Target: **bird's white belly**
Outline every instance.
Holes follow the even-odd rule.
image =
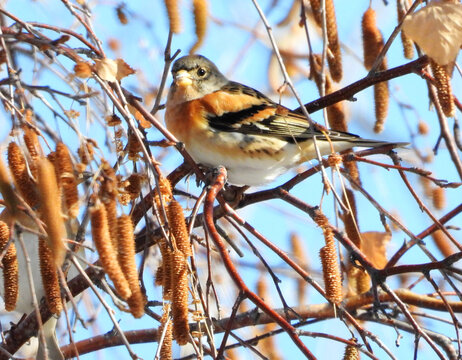
[[[232,150],[219,152],[210,151],[210,142],[197,142],[187,147],[187,150],[196,162],[211,167],[224,166],[227,170],[228,182],[235,185],[240,185],[259,186],[270,182],[285,172],[299,163],[300,157],[300,150],[294,145],[285,143],[285,147],[281,148],[277,156],[260,152],[254,156],[244,153],[236,153],[240,146],[230,147],[236,149],[233,154]]]

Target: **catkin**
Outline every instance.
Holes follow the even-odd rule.
[[[0,193],[2,194],[5,205],[8,210],[13,216],[16,215],[17,209],[17,200],[16,196],[14,192],[13,186],[9,172],[3,161],[0,156]]]
[[[368,291],[371,287],[371,279],[368,273],[363,269],[358,269],[357,273],[356,274],[356,288],[357,294],[362,294]]]
[[[88,165],[90,161],[92,161],[94,157],[94,147],[92,142],[90,141],[86,141],[81,143],[77,151],[81,162],[83,164]]]
[[[256,292],[259,297],[264,300],[265,299],[266,299],[268,300],[269,296],[268,291],[267,284],[264,277],[261,273],[257,281],[256,288]]]
[[[361,248],[361,239],[356,224],[357,214],[357,210],[355,197],[353,191],[349,189],[345,189],[343,196],[343,200],[345,204],[349,204],[349,212],[344,214],[342,217],[343,222],[345,227],[345,231],[349,239],[359,248]]]
[[[118,218],[117,228],[118,236],[118,255],[117,255],[119,264],[128,282],[132,294],[127,301],[129,305],[132,315],[136,318],[140,318],[144,313],[145,300],[140,288],[139,280],[135,260],[135,244],[133,223],[130,216],[124,214]]]
[[[41,203],[40,214],[41,218],[45,224],[46,228],[48,243],[53,255],[53,258],[57,267],[61,266],[64,260],[66,249],[63,240],[65,237],[65,228],[61,210],[61,201],[55,174],[55,169],[52,163],[47,158],[42,158],[38,163],[38,187]]]
[[[172,189],[170,181],[167,178],[163,177],[159,177],[158,184],[161,196],[162,196],[163,203],[165,204],[171,201],[172,199]],[[159,209],[160,208],[160,204],[158,204]]]
[[[455,253],[455,251],[451,245],[447,236],[446,235],[442,230],[436,230],[436,231],[432,233],[432,237],[435,242],[436,245],[444,257],[447,257]]]
[[[432,182],[429,178],[425,177],[419,177],[423,190],[424,193],[427,198],[432,198],[433,196],[433,189]]]
[[[333,130],[347,132],[348,129],[343,101],[341,101],[327,107],[326,111],[329,125]],[[319,93],[321,93],[322,78],[320,72],[322,68],[321,65],[321,56],[318,54],[314,54],[313,57],[312,72],[314,76],[314,80],[318,88]],[[348,171],[354,180],[361,184],[359,176],[359,173],[356,161],[345,161],[344,166]],[[329,94],[334,91],[330,77],[327,73],[325,79],[325,94]],[[351,152],[351,150],[346,150],[345,153]]]
[[[117,209],[118,183],[116,175],[114,170],[104,159],[102,162],[102,171],[103,179],[100,190],[100,198],[103,203],[105,207],[109,230],[110,237],[114,250],[117,254],[118,245],[117,247]]]
[[[344,161],[344,167],[346,168],[350,175],[352,179],[358,183],[361,187],[361,180],[359,174],[359,170],[356,161]]]
[[[331,128],[335,130],[342,131],[347,131],[346,116],[345,117],[344,105],[342,101],[341,101],[327,107],[327,116],[328,122]],[[318,89],[320,95],[323,94],[321,87],[322,87],[322,79],[321,72],[322,68],[321,55],[315,53],[312,58],[311,69],[311,73]],[[324,88],[326,96],[334,91],[330,75],[326,73],[325,77]]]
[[[77,181],[75,177],[72,162],[69,151],[66,145],[62,143],[58,143],[56,147],[56,160],[54,163],[56,168],[66,207],[67,215],[71,218],[76,218],[79,211],[79,198],[77,186]]]
[[[49,311],[54,314],[60,314],[62,310],[63,306],[60,292],[60,288],[56,264],[54,260],[54,255],[47,242],[41,235],[39,238],[39,256],[41,276],[45,294],[46,301]]]
[[[435,81],[435,86],[437,90],[437,96],[443,112],[447,117],[451,117],[455,116],[455,105],[453,96],[452,91],[451,80],[445,66],[442,66],[431,60],[430,64]]]
[[[420,120],[417,127],[417,130],[420,135],[428,135],[430,129],[427,123],[422,120]]]
[[[335,8],[333,0],[325,0],[326,22],[326,27],[328,43],[328,48],[333,56],[327,56],[327,59],[331,76],[334,81],[337,82],[341,81],[343,76],[342,61],[342,57],[337,27],[336,19]]]
[[[124,300],[128,299],[131,295],[130,287],[119,265],[115,251],[110,238],[106,211],[105,207],[98,201],[90,210],[92,237],[99,255],[103,269],[112,281],[118,293]]]
[[[170,31],[173,33],[180,33],[181,31],[181,21],[179,9],[179,1],[181,0],[164,0],[167,9],[167,13],[170,25]]]
[[[135,161],[139,160],[140,156],[139,154],[142,150],[142,146],[140,142],[137,137],[133,134],[128,135],[128,142],[127,146],[128,158],[130,160]]]
[[[155,207],[159,212],[163,205],[165,208],[173,198],[172,192],[171,185],[170,181],[166,178],[161,176],[158,179],[158,192],[156,188],[154,197],[154,201]],[[164,218],[161,213],[160,220],[164,224]]]
[[[343,360],[359,360],[360,358],[360,354],[357,346],[347,345],[345,349],[345,354],[344,352]],[[355,341],[356,343],[356,339],[353,338],[349,340],[351,341]]]
[[[389,93],[388,82],[384,81],[374,85],[375,115],[376,119],[374,127],[374,132],[379,133],[383,131],[386,118],[388,114],[389,100]]]
[[[163,265],[161,262],[159,266],[158,266],[156,271],[154,281],[155,279],[155,285],[159,286],[163,286],[164,281],[163,272]]]
[[[330,127],[335,130],[340,131],[347,131],[345,112],[344,109],[343,102],[339,102],[327,107],[326,112],[327,110],[327,116]]]
[[[157,273],[156,283],[162,279],[163,295],[163,300],[172,300],[172,251],[166,241],[162,240],[159,244],[160,251],[162,256],[162,271]],[[158,276],[161,274],[163,276]]]
[[[414,44],[412,40],[401,30],[400,34],[403,47],[403,51],[405,59],[412,59],[414,56]],[[402,21],[406,13],[406,10],[402,7],[402,3],[401,0],[397,0],[397,12],[398,22]]]
[[[322,25],[322,16],[321,1],[319,0],[310,0],[310,4],[312,9],[312,11],[315,21],[317,24],[317,25],[321,27]]]
[[[322,72],[321,74],[322,68],[322,58],[321,54],[313,54],[313,55],[310,59],[310,73],[317,87],[319,94],[322,95]],[[331,79],[329,74],[325,74],[324,81],[325,82],[324,86],[325,93],[328,93],[328,89],[332,88],[331,83]]]
[[[363,49],[364,55],[364,65],[367,70],[371,70],[374,63],[381,51],[384,45],[383,37],[376,23],[376,13],[372,8],[368,8],[364,14],[362,20]],[[381,82],[374,85],[375,113],[376,121],[374,127],[374,131],[377,133],[383,131],[385,120],[388,114],[389,96],[388,82]],[[379,67],[380,71],[386,70],[387,66],[385,57],[384,57]]]
[[[118,5],[116,9],[116,13],[119,20],[122,25],[126,25],[128,23],[128,19],[125,10],[125,5]]]
[[[333,80],[337,82],[341,80],[343,75],[340,43],[338,38],[338,34],[335,11],[333,0],[325,0],[326,31],[327,35],[329,53],[327,57],[330,73]],[[311,5],[314,18],[318,26],[322,27],[322,13],[321,2],[318,0],[310,0]]]
[[[11,242],[2,260],[3,270],[4,294],[5,311],[13,311],[16,307],[18,296],[18,265],[16,252],[16,248],[14,242]],[[0,220],[0,252],[1,254],[9,241],[10,233],[8,225],[4,222]]]
[[[183,253],[186,258],[192,255],[191,245],[183,211],[183,209],[179,203],[175,199],[170,202],[167,208],[167,213],[168,221],[171,233],[175,240],[176,247]]]
[[[28,173],[26,162],[23,154],[19,146],[15,142],[11,142],[8,146],[8,164],[17,188],[24,199],[31,207],[35,207],[38,203],[38,196],[36,187],[34,182],[30,177]]]
[[[169,360],[173,359],[172,354],[172,322],[170,319],[170,304],[165,304],[163,307],[163,312],[161,320],[161,324],[158,330],[158,341],[161,342],[161,337],[165,330],[164,336],[162,340],[160,354],[160,360]],[[165,326],[167,326],[166,330]]]
[[[187,263],[184,254],[178,250],[174,250],[171,256],[172,261],[171,270],[172,293],[174,294],[172,301],[173,334],[173,337],[179,345],[183,345],[187,344],[189,340],[188,303],[188,296],[189,292],[188,288],[187,267]]]
[[[117,255],[118,250],[117,237],[117,203],[116,199],[107,199],[103,204],[104,208],[105,206],[107,220],[109,228],[110,239],[112,243],[115,252]]]
[[[300,238],[295,234],[290,235],[291,251],[293,255],[296,260],[304,269],[308,269],[308,261],[306,253],[305,253],[303,244]],[[297,279],[297,297],[299,305],[304,305],[306,301],[306,296],[307,282],[303,278],[299,277]]]
[[[342,300],[342,289],[340,269],[337,259],[337,253],[332,229],[328,225],[328,220],[323,214],[319,213],[314,219],[318,226],[320,226],[323,232],[326,244],[320,251],[320,255],[327,299],[334,304],[339,304]]]
[[[120,117],[115,114],[105,117],[105,119],[107,126],[112,127],[114,127],[120,125],[122,122],[120,118]],[[117,137],[120,138],[120,137],[121,136]]]
[[[131,200],[135,199],[139,196],[141,191],[142,183],[145,178],[142,174],[131,174],[127,179],[128,184],[125,188],[124,190],[129,194]]]
[[[320,249],[320,255],[323,272],[323,276],[325,285],[326,296],[328,300],[334,304],[339,304],[342,300],[342,295],[341,278],[337,258],[335,243],[330,242]]]
[[[371,70],[373,65],[383,46],[383,38],[381,33],[377,26],[376,21],[376,13],[372,8],[368,8],[363,15],[362,22],[363,51],[364,57],[364,65],[367,70]]]
[[[270,336],[261,340],[258,345],[261,350],[268,354],[271,354],[271,359],[277,360],[283,358],[278,354],[278,350],[276,346],[274,337]],[[267,283],[265,278],[262,273],[258,280],[256,286],[256,291],[257,295],[261,298],[268,304],[270,303],[270,296],[268,292],[268,288]],[[276,325],[273,323],[269,323],[264,325],[263,332],[265,333],[269,333],[275,329]]]
[[[432,196],[433,206],[438,210],[443,210],[446,205],[446,199],[445,192],[444,188],[439,187],[435,187],[432,191]]]
[[[193,11],[194,15],[195,31],[197,39],[195,43],[191,48],[190,53],[193,54],[199,49],[202,44],[204,40],[207,28],[208,5],[207,0],[193,0]]]
[[[23,139],[29,154],[30,160],[31,160],[29,165],[31,170],[32,175],[35,177],[37,176],[37,163],[42,153],[40,145],[37,134],[34,130],[28,127],[24,127],[24,132]]]

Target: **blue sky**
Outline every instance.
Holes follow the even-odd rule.
[[[150,87],[158,86],[163,68],[163,54],[168,28],[163,1],[129,1],[125,5],[129,21],[125,27],[119,23],[114,10],[116,3],[107,0],[90,4],[94,30],[109,58],[122,57],[138,73],[123,80],[122,85],[140,96],[146,96]],[[278,99],[269,87],[267,70],[270,54],[269,44],[255,8],[249,0],[232,1],[210,1],[212,20],[203,46],[199,52],[214,61],[222,71],[234,80],[251,86]],[[390,81],[392,97],[385,131],[378,135],[373,133],[374,115],[372,88],[355,95],[357,100],[346,105],[350,131],[366,138],[374,138],[400,142],[410,140],[409,128],[416,132],[418,120],[428,123],[431,130],[428,136],[419,136],[415,142],[421,151],[430,152],[440,134],[435,112],[429,109],[427,91],[424,80],[414,74]],[[305,248],[314,271],[320,269],[318,252],[323,243],[321,232],[308,216],[278,200],[250,206],[240,212],[253,226],[283,249],[289,252],[289,235],[297,232],[305,242]],[[422,213],[396,172],[360,163],[363,185],[387,210],[396,213],[411,231],[417,234],[431,224],[431,220]],[[340,40],[349,47],[343,49],[345,75],[339,87],[346,86],[368,74],[360,62],[362,55],[360,17],[370,4],[369,0],[357,0],[353,2],[336,1]],[[4,8],[24,20],[47,23],[84,33],[61,2],[16,0],[5,3]],[[409,151],[402,151],[408,166],[420,166],[434,172],[434,177],[460,182],[443,144],[433,163],[423,164]],[[372,324],[366,328],[381,337],[398,358],[410,358],[414,347],[414,337],[402,332],[401,347],[394,348],[395,332],[392,328]],[[98,123],[89,123],[94,115],[73,101],[63,100],[65,107],[81,111],[81,116],[77,121],[82,133],[97,139],[106,157],[109,151],[104,145],[107,135]],[[21,57],[22,78],[29,83],[46,84],[67,92],[72,90],[63,81],[49,72],[34,72],[34,63]],[[191,1],[182,0],[183,33],[174,36],[171,50],[181,49],[184,55],[194,42]],[[312,205],[320,205],[323,185],[319,174],[299,184],[292,193]],[[383,231],[378,212],[358,193],[359,224],[362,231]],[[338,358],[343,352],[343,345],[320,339],[303,338],[310,350],[321,359]],[[396,14],[395,3],[385,6],[384,2],[376,0],[371,3],[378,14],[379,26],[385,38],[394,30]],[[345,325],[337,318],[306,327],[306,330],[332,333],[346,338],[350,335]],[[278,40],[285,31],[274,25],[286,15],[291,1],[280,2],[268,16]],[[300,77],[294,82],[303,102],[308,102],[319,97],[312,82]],[[139,321],[117,312],[123,328],[127,330],[158,326],[152,320],[146,317]],[[162,160],[162,168],[166,174],[180,164],[182,159],[174,149],[168,149]],[[401,43],[398,38],[391,47],[388,58],[389,68],[406,62],[402,55]],[[460,203],[461,194],[459,189],[448,189],[446,209],[433,212],[439,217]],[[77,149],[78,139],[72,131],[58,120],[58,128],[63,138],[71,149]],[[283,290],[290,305],[296,301],[294,280],[281,274]],[[104,359],[127,354],[123,348],[117,348],[81,357],[81,359]],[[277,341],[285,353],[297,358],[302,356],[285,335],[277,337]],[[418,263],[428,261],[417,246],[402,259],[402,263]],[[157,344],[134,345],[134,350],[144,359],[153,358]],[[335,225],[333,197],[331,193],[322,199],[322,210]],[[221,285],[219,292],[224,306],[231,306],[235,290]],[[256,266],[241,269],[248,284],[253,287],[259,275]],[[108,332],[113,327],[102,310],[98,316],[98,334]],[[401,232],[396,232],[387,252],[391,254],[408,238]],[[152,272],[145,270],[145,282],[152,299],[159,300],[159,290],[152,288]],[[280,268],[285,266],[261,245],[255,242],[271,265]],[[4,111],[0,116],[0,122],[10,124],[0,128],[1,141],[6,144],[6,131],[12,122]],[[94,335],[92,331],[79,329],[75,335],[76,341]],[[257,260],[243,244],[246,256],[242,261],[257,265]],[[250,39],[249,30],[255,27],[259,35],[257,40],[244,50]],[[63,69],[61,73],[71,72],[74,64],[61,56]],[[200,194],[192,181],[179,184],[181,188]],[[294,97],[282,97],[282,103],[289,107],[298,107]],[[118,39],[121,48],[115,52],[108,48],[109,39]],[[312,30],[314,50],[319,53],[321,47],[320,38]],[[149,129],[148,140],[159,140],[163,137],[154,129]],[[310,289],[309,303],[323,302],[322,298]],[[455,95],[460,93],[460,75],[456,74],[453,85]],[[306,41],[302,41],[292,50],[306,54]],[[408,175],[418,192],[423,193],[416,176]],[[426,294],[434,291],[429,287],[419,286],[415,290]],[[277,180],[273,185],[279,184],[293,176],[293,171]],[[274,287],[270,287],[275,306],[280,307]],[[48,114],[42,103],[35,101],[37,111]],[[405,103],[416,110],[401,110],[397,102]],[[434,330],[453,334],[453,328],[442,327]],[[428,346],[421,341],[429,360],[434,354],[428,351]],[[271,0],[259,2],[263,9],[268,9]],[[441,259],[431,240],[427,246]],[[313,115],[316,121],[324,122],[320,112]],[[102,112],[110,113],[112,106],[106,103]],[[460,224],[460,215],[449,223],[455,225]],[[385,358],[385,354],[374,347],[379,358]],[[47,31],[48,36],[55,39],[60,35]],[[306,60],[300,60],[299,66],[308,68]],[[56,126],[56,121],[49,113],[51,126]],[[88,85],[97,89],[97,84],[89,79]],[[390,279],[390,286],[397,286],[396,279]],[[373,160],[389,162],[384,156]],[[452,232],[456,239],[462,240],[458,232]],[[80,46],[77,41],[71,40],[69,45]],[[6,77],[4,64],[0,76]],[[163,120],[163,113],[159,112],[156,116]],[[339,184],[338,176],[334,174],[335,183]],[[145,107],[150,108],[153,104],[148,102]],[[316,280],[321,281],[321,276],[316,275]]]

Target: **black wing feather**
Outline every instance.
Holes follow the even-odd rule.
[[[361,139],[357,135],[345,132],[333,131],[322,132],[318,129],[311,126],[304,116],[294,112],[289,109],[277,104],[260,92],[250,87],[234,82],[230,82],[224,86],[219,90],[235,94],[241,93],[261,99],[263,103],[256,105],[252,105],[247,108],[237,112],[226,112],[219,116],[207,116],[208,123],[215,130],[229,132],[239,132],[248,135],[258,135],[276,137],[292,143],[302,142],[311,139],[315,136],[319,140],[329,140],[334,142],[339,141],[349,141],[356,142]],[[259,112],[268,108],[275,109],[275,114],[259,121],[257,123],[247,120]],[[365,140],[366,143],[371,140]]]

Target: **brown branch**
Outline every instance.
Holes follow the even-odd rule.
[[[232,318],[227,318],[219,320],[213,320],[215,334],[226,332],[226,330],[235,330],[251,326],[255,326],[274,323],[274,318],[265,312],[260,312],[256,310],[252,310],[239,314]],[[295,313],[291,312],[288,315],[284,308],[272,310],[288,321],[296,320],[300,317],[304,319],[315,319],[322,320],[334,318],[338,315],[334,308],[328,303],[294,307]],[[444,301],[429,296],[417,294],[406,289],[397,289],[393,291],[399,299],[405,304],[438,311],[447,311]],[[80,355],[113,346],[118,346],[123,344],[120,338],[111,332],[97,336],[77,342],[75,345]],[[132,344],[137,343],[156,342],[158,338],[157,336],[157,329],[145,329],[141,330],[123,332]],[[351,312],[374,304],[374,297],[369,293],[350,297],[345,299],[343,303],[345,308]],[[66,358],[69,358],[75,355],[72,345],[66,345],[61,348]],[[448,301],[448,305],[457,313],[462,313],[462,302]],[[394,300],[388,293],[379,293],[378,298],[381,303],[386,303]],[[191,330],[194,331],[198,330],[196,324],[191,324]]]
[[[415,240],[411,240],[411,241],[403,243],[403,244],[387,263],[386,268],[394,266],[404,254],[406,251],[417,243]],[[462,203],[455,208],[443,216],[439,219],[439,223],[444,224],[462,212]],[[419,241],[423,239],[438,229],[438,224],[433,224],[416,236]]]
[[[396,319],[391,319],[391,318],[379,313],[365,312],[358,317],[364,321],[369,321],[399,329],[403,330],[409,333],[413,332],[412,326],[407,322]],[[452,343],[452,339],[445,335],[426,329],[425,331],[430,338],[441,347],[444,349],[449,360],[458,360],[459,358],[457,353]]]
[[[111,330],[110,332],[79,341],[79,342],[61,347],[61,351],[66,359],[70,359],[79,355],[83,355],[89,353],[106,348],[123,345],[123,343],[119,336]],[[124,331],[124,335],[131,344],[136,344],[153,342],[157,342],[158,336],[158,328],[153,329],[148,329],[128,331]]]
[[[343,100],[352,100],[354,95],[359,92],[375,84],[395,78],[400,77],[407,74],[414,73],[420,74],[420,70],[428,64],[428,59],[425,55],[416,60],[400,66],[384,71],[369,75],[362,79],[337,91],[331,93],[323,97],[308,103],[304,105],[306,109],[309,113],[312,113]],[[301,109],[297,107],[294,111],[301,113]]]
[[[294,343],[307,358],[315,360],[314,356],[303,343],[296,333],[296,330],[280,315],[272,309],[259,297],[249,289],[240,276],[236,268],[232,262],[226,247],[222,241],[215,227],[213,215],[214,211],[213,204],[218,194],[223,187],[226,181],[226,169],[221,167],[218,174],[213,181],[206,196],[204,204],[204,218],[207,230],[214,242],[226,268],[228,273],[239,289],[244,295],[282,327],[291,338]]]
[[[391,290],[387,283],[382,283],[381,286],[387,293],[392,299],[399,308],[415,330],[418,335],[423,337],[438,356],[440,359],[444,360],[444,356],[441,352],[436,346],[436,345],[426,332],[421,327],[414,318],[413,318],[405,304],[398,296],[395,291]],[[444,305],[446,311],[446,306],[444,303]]]
[[[41,39],[31,34],[27,33],[19,32],[14,29],[7,27],[2,26],[1,29],[3,35],[7,35],[11,36],[18,41],[28,43],[38,48],[38,50],[43,51],[42,49],[47,49],[44,51],[48,51],[54,49],[58,54],[62,54],[75,62],[79,62],[83,61],[81,57],[76,53],[74,49],[61,45],[57,44],[53,44],[53,40],[49,39]]]
[[[380,278],[384,279],[389,276],[407,273],[416,272],[427,273],[432,270],[443,269],[449,269],[455,262],[459,261],[462,257],[462,252],[458,252],[440,261],[419,264],[409,265],[404,265],[391,267],[387,267],[381,270],[378,270],[377,275]]]
[[[460,179],[462,179],[462,162],[458,154],[457,145],[455,139],[451,136],[448,123],[447,118],[444,113],[440,103],[438,99],[437,92],[435,87],[432,83],[433,77],[425,76],[427,84],[429,95],[430,101],[434,104],[436,112],[440,127],[441,134],[440,135],[445,141],[448,150],[451,158],[457,171],[459,175]]]
[[[409,181],[406,175],[401,169],[397,169],[403,181],[410,192],[418,204],[421,210],[423,210],[439,228],[461,252],[462,250],[462,245],[457,241],[454,238],[444,226],[438,220],[428,208],[421,200],[414,190]],[[391,153],[390,156],[396,166],[400,166],[400,159],[395,153]]]

